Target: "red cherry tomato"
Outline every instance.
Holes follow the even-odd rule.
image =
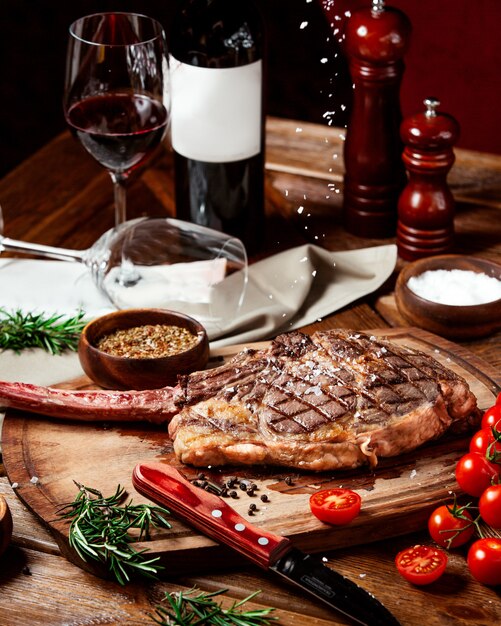
[[[331,524],[339,525],[349,523],[359,514],[361,506],[361,499],[358,493],[347,489],[337,488],[339,489],[325,489],[313,494],[310,498],[310,507],[313,514],[321,521]]]
[[[468,552],[467,559],[468,567],[471,573],[477,580],[483,584],[492,586],[501,585],[501,539],[497,538],[483,538],[474,542],[471,546]]]
[[[460,546],[468,542],[471,538],[474,532],[474,527],[472,523],[472,517],[468,511],[458,507],[443,505],[436,509],[431,515],[428,521],[428,527],[430,535],[434,541],[442,547],[453,548]]]
[[[447,554],[442,550],[431,546],[419,545],[415,545],[404,550],[398,553],[395,560],[397,569],[404,578],[415,585],[424,585],[429,584],[437,580],[444,573],[447,563]]]
[[[496,404],[497,405],[501,405],[501,392],[500,392],[497,397]]]
[[[485,489],[494,483],[498,482],[500,475],[501,465],[495,464],[488,461],[483,454],[475,453],[468,453],[461,457],[457,463],[455,472],[457,481],[462,490],[469,495],[476,497],[480,497]]]
[[[501,529],[501,484],[498,484],[487,487],[480,497],[479,504],[479,511],[482,518],[489,525],[496,529]]]
[[[482,418],[481,423],[481,429],[490,429],[493,427],[497,427],[497,430],[501,430],[501,403],[499,400],[500,395],[496,404],[485,411]]]
[[[501,439],[496,439],[491,428],[486,428],[476,432],[471,439],[469,448],[470,452],[476,452],[485,456],[489,448],[489,454],[500,453],[501,455]]]

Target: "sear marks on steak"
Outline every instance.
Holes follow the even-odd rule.
[[[168,426],[176,454],[182,462],[196,466],[232,464],[271,464],[318,471],[351,468],[367,463],[375,465],[378,457],[389,457],[410,451],[453,428],[461,430],[471,427],[479,418],[476,400],[465,380],[424,353],[394,344],[390,341],[351,331],[334,330],[314,333],[311,337],[298,332],[280,335],[264,350],[244,350],[227,363],[218,368],[181,377],[177,402],[183,406]]]

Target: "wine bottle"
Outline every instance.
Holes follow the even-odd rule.
[[[182,0],[173,18],[170,42],[171,92],[171,132],[174,155],[176,212],[178,218],[213,228],[241,238],[249,252],[256,252],[262,244],[264,232],[264,150],[263,53],[264,37],[260,12],[251,0]]]

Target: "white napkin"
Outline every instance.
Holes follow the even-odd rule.
[[[391,274],[395,266],[397,255],[396,245],[390,245],[340,252],[330,252],[314,245],[303,245],[267,258],[249,267],[249,280],[241,308],[224,329],[209,331],[212,347],[262,340],[272,336],[313,322],[376,290]],[[87,268],[79,263],[60,261],[16,259],[0,259],[0,306],[8,310],[16,309],[73,315],[80,309],[90,318],[115,310],[113,306],[94,284]],[[227,290],[231,293],[231,279],[238,279],[233,275],[228,278]]]

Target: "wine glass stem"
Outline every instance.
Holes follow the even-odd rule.
[[[114,191],[115,221],[115,227],[116,227],[122,224],[126,221],[126,185],[127,177],[122,174],[111,172],[110,175],[113,183]]]

